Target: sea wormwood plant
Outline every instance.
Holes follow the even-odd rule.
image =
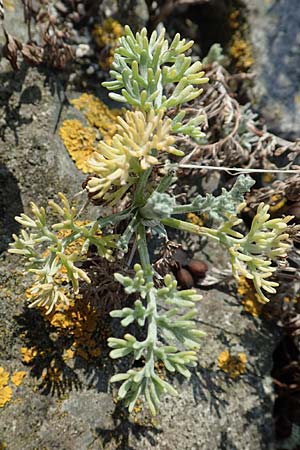
[[[156,372],[156,362],[162,362],[169,373],[178,372],[189,378],[189,368],[196,365],[198,348],[203,334],[195,325],[196,304],[201,298],[194,289],[178,291],[176,282],[170,274],[166,275],[160,288],[154,283],[156,274],[151,265],[146,236],[158,234],[168,240],[167,227],[211,238],[228,250],[234,275],[242,275],[252,280],[262,303],[268,301],[267,294],[275,292],[276,283],[269,280],[275,269],[273,262],[276,258],[285,256],[290,246],[286,230],[290,217],[269,220],[268,205],[260,204],[249,232],[244,235],[235,228],[242,221],[237,217],[244,205],[244,195],[255,182],[247,176],[240,176],[231,190],[223,190],[219,197],[198,195],[187,205],[178,204],[169,189],[175,182],[176,164],[168,159],[169,155],[182,156],[183,152],[174,146],[176,134],[185,134],[197,139],[202,136],[200,125],[203,120],[201,116],[186,120],[179,106],[194,99],[202,93],[198,85],[207,82],[199,61],[194,62],[186,53],[192,46],[192,41],[187,42],[177,34],[170,44],[166,38],[164,29],[159,35],[154,31],[148,39],[146,28],[134,35],[127,25],[115,55],[110,81],[103,83],[110,91],[110,97],[131,107],[119,120],[117,131],[110,143],[102,141],[89,163],[94,173],[85,184],[90,198],[97,203],[119,206],[117,212],[83,226],[76,225],[76,212],[61,193],[62,207],[52,201],[49,206],[60,216],[60,221],[51,227],[46,224],[46,211],[32,204],[33,218],[23,214],[16,219],[29,231],[23,230],[20,237],[15,236],[10,251],[25,256],[29,269],[36,278],[32,289],[36,297],[32,305],[43,305],[51,311],[59,301],[65,300],[60,285],[56,284],[55,274],[64,266],[71,286],[76,292],[80,278],[88,282],[87,275],[76,264],[84,255],[91,244],[95,245],[101,255],[111,258],[137,248],[140,262],[134,266],[135,274],[133,278],[116,273],[115,277],[121,283],[128,294],[135,293],[136,299],[133,306],[110,312],[112,317],[121,319],[121,325],[126,328],[131,324],[144,328],[144,339],[140,340],[128,332],[121,338],[109,337],[112,358],[128,357],[140,361],[139,367],[114,375],[110,381],[121,382],[119,397],[125,401],[131,412],[139,396],[144,396],[152,413],[156,413],[161,395],[165,392],[176,394],[175,388]],[[209,214],[215,225],[211,228],[201,226],[179,219],[177,215],[202,212]],[[105,228],[112,229],[122,222],[125,230],[121,236],[103,235]],[[75,254],[66,252],[69,245],[80,237],[83,242],[81,251]],[[62,228],[70,232],[61,240],[56,233]],[[167,115],[170,108],[178,110],[177,114],[171,118]],[[45,243],[49,250],[43,250]]]

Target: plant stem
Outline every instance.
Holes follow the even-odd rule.
[[[144,201],[144,195],[146,186],[150,175],[152,170],[152,168],[148,168],[150,169],[145,170],[140,177],[136,189],[134,200],[134,205],[139,206],[143,205]]]
[[[194,212],[199,211],[199,207],[196,207],[192,204],[188,204],[186,205],[180,205],[175,207],[173,211],[173,214],[181,214]]]
[[[145,364],[146,370],[149,376],[154,373],[154,362],[155,364],[154,351],[158,339],[157,324],[157,309],[156,298],[154,288],[149,290],[147,297],[147,309],[152,312],[148,315],[147,323],[148,327],[146,340],[147,344],[145,358]],[[137,246],[140,258],[141,263],[147,282],[152,282],[153,279],[149,255],[146,238],[146,234],[144,225],[140,223],[137,228]]]
[[[138,250],[142,267],[146,275],[152,280],[151,269],[150,259],[147,245],[145,228],[143,224],[139,223],[137,227],[137,231],[136,235],[137,245]]]
[[[109,225],[116,225],[117,223],[122,221],[127,218],[132,216],[132,208],[125,210],[121,213],[112,214],[106,217],[97,219],[99,228],[101,229],[104,228]]]
[[[203,236],[206,236],[215,239],[219,240],[219,238],[218,234],[219,234],[218,230],[215,230],[193,224],[188,222],[173,218],[164,218],[160,220],[164,225],[183,231]]]

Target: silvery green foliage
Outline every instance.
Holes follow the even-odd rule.
[[[112,91],[121,90],[121,94],[112,92],[108,95],[114,100],[129,104],[135,108],[148,112],[153,109],[156,111],[179,106],[184,103],[190,102],[201,94],[202,90],[198,88],[198,85],[209,82],[207,78],[203,78],[204,73],[200,61],[192,62],[192,58],[185,55],[186,51],[192,47],[193,41],[181,40],[178,33],[170,44],[165,37],[165,29],[158,35],[154,30],[149,40],[145,28],[134,35],[127,25],[124,36],[120,38],[120,46],[115,52],[113,68],[110,72],[113,81],[104,82],[103,86]],[[182,123],[185,113],[181,111],[173,120],[173,132],[185,134],[198,138],[204,135],[199,131],[199,124],[203,122],[203,116],[199,116]],[[172,85],[176,86],[169,96],[165,95],[165,87]]]
[[[237,177],[236,181],[231,190],[222,189],[221,195],[215,197],[211,194],[207,194],[206,196],[199,195],[195,197],[191,204],[175,207],[173,211],[174,213],[195,212],[207,213],[214,221],[219,222],[232,215],[235,215],[244,203],[244,196],[246,192],[250,191],[250,189],[256,182],[249,176],[241,175]]]
[[[143,359],[145,361],[142,368],[127,371],[114,376],[111,381],[123,381],[119,391],[119,397],[124,399],[131,412],[139,396],[144,395],[152,414],[156,413],[161,395],[165,392],[176,394],[175,389],[167,382],[161,379],[156,372],[155,363],[162,361],[166,369],[171,372],[177,371],[187,378],[191,375],[188,368],[196,365],[197,358],[195,350],[199,347],[200,340],[205,334],[197,329],[193,319],[196,314],[195,303],[202,298],[193,290],[178,291],[176,281],[168,274],[164,279],[165,286],[159,289],[155,288],[152,278],[151,271],[147,274],[137,263],[134,268],[135,274],[134,279],[119,274],[115,274],[116,279],[121,283],[128,294],[139,293],[139,298],[135,301],[133,309],[128,307],[112,312],[110,316],[121,319],[121,324],[125,327],[134,322],[143,328],[147,323],[147,334],[144,340],[140,341],[130,334],[125,334],[124,339],[108,338],[109,346],[113,349],[110,354],[113,359],[131,355],[137,360]],[[157,309],[158,305],[168,309],[162,311]],[[177,350],[179,345],[182,350]]]
[[[20,236],[13,235],[14,241],[10,246],[9,252],[21,255],[25,258],[27,270],[34,274],[35,281],[29,292],[32,298],[31,307],[37,305],[46,307],[48,315],[59,301],[68,302],[67,291],[55,281],[63,269],[68,282],[70,282],[75,293],[79,291],[79,279],[90,282],[89,278],[84,271],[76,266],[76,262],[81,260],[83,255],[87,252],[90,245],[95,245],[100,255],[110,258],[111,254],[110,247],[114,246],[114,236],[103,237],[96,234],[99,230],[97,221],[86,224],[79,224],[76,220],[76,211],[69,203],[65,196],[60,192],[61,206],[53,201],[48,202],[53,214],[59,217],[59,222],[51,226],[47,222],[47,214],[45,208],[39,208],[31,202],[32,217],[23,213],[15,219],[24,227]],[[67,251],[71,244],[82,238],[82,244],[78,251]]]
[[[241,107],[241,117],[237,133],[237,139],[243,148],[245,148],[249,151],[251,151],[252,147],[257,144],[258,140],[259,140],[259,136],[249,129],[249,125],[253,125],[253,126],[257,125],[257,114],[253,112],[249,103]]]
[[[166,193],[161,193],[154,191],[152,195],[148,199],[145,205],[141,210],[141,215],[147,219],[161,219],[165,217],[170,217],[173,213],[176,205],[176,201],[174,197]]]
[[[223,49],[221,45],[218,43],[214,43],[210,48],[207,55],[203,58],[202,63],[203,61],[203,65],[207,65],[212,64],[215,62],[223,66],[226,62],[226,58],[223,53]]]
[[[193,206],[197,206],[197,211],[205,212],[209,214],[211,218],[217,221],[223,220],[224,218],[236,213],[240,205],[244,203],[244,197],[245,193],[249,192],[251,187],[256,183],[252,178],[248,176],[240,175],[237,179],[234,185],[231,190],[227,190],[224,188],[222,188],[222,194],[216,197],[211,194],[207,194],[206,197],[198,196],[193,201]]]

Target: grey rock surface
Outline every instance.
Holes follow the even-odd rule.
[[[251,39],[254,49],[255,62],[253,69],[256,73],[254,93],[257,107],[264,118],[270,130],[283,136],[293,139],[300,137],[300,9],[298,0],[253,0],[244,4],[250,12],[249,17]]]

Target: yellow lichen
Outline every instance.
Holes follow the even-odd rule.
[[[229,45],[229,53],[233,60],[237,69],[239,70],[246,71],[250,69],[254,62],[252,51],[252,46],[245,38],[249,33],[248,29],[249,29],[248,25],[245,21],[245,19],[239,10],[235,10],[230,13],[228,20],[229,26],[233,31],[232,39]]]
[[[34,347],[28,348],[26,347],[22,347],[20,350],[22,357],[22,361],[27,364],[31,363],[35,358],[38,354],[38,352],[36,348]]]
[[[88,169],[87,162],[89,158],[95,150],[94,144],[96,137],[96,133],[91,127],[87,127],[83,126],[79,120],[74,119],[64,121],[59,131],[62,140],[67,150],[74,161],[77,167],[85,173],[87,173]]]
[[[239,353],[236,355],[231,355],[228,350],[224,350],[219,354],[218,361],[218,366],[221,370],[229,375],[233,379],[245,373],[246,369],[247,358],[244,353]]]
[[[64,361],[68,361],[74,358],[75,351],[71,349],[65,349],[63,355],[63,359]]]
[[[9,373],[2,367],[0,367],[0,408],[4,407],[11,399],[12,395],[12,390],[10,386],[8,386],[9,377]]]
[[[201,216],[199,216],[194,213],[188,213],[187,215],[187,219],[194,224],[199,226],[203,226],[205,223],[205,221],[207,218],[205,214],[201,214]]]
[[[70,297],[70,302],[68,306],[62,305],[50,314],[44,316],[56,330],[59,335],[66,335],[72,338],[69,349],[65,349],[64,356],[65,361],[66,360],[70,359],[77,354],[85,359],[96,358],[100,355],[101,351],[94,337],[98,322],[98,314],[95,308],[91,306],[91,304],[83,299],[81,295],[76,295],[76,298]]]
[[[231,12],[229,16],[229,25],[231,29],[235,29],[239,28],[240,24],[240,12],[239,10],[235,10]]]
[[[103,21],[101,25],[96,25],[92,31],[92,35],[96,44],[100,51],[99,62],[100,67],[104,70],[108,70],[111,66],[114,58],[114,54],[115,50],[118,45],[118,39],[124,34],[124,30],[121,24],[117,21],[111,18],[108,18]]]
[[[111,139],[117,131],[117,117],[123,114],[120,109],[110,109],[99,99],[90,94],[84,93],[79,98],[71,100],[71,102],[76,109],[83,112],[86,119],[88,123],[91,127],[95,127],[100,133],[102,137],[107,143],[111,143]]]
[[[88,161],[91,156],[97,149],[97,144],[96,139],[99,135],[106,143],[110,144],[112,138],[116,132],[117,122],[117,117],[123,114],[118,108],[110,110],[102,101],[90,94],[82,94],[79,98],[71,100],[71,102],[77,110],[82,111],[89,126],[84,126],[79,120],[75,119],[65,120],[59,130],[60,136],[67,150],[78,168],[85,173],[91,172]]]
[[[270,212],[273,213],[274,213],[280,210],[286,203],[287,199],[280,194],[275,194],[271,196],[270,201]]]
[[[254,62],[251,44],[244,39],[240,31],[236,31],[233,35],[229,50],[230,55],[234,60],[237,69],[246,71],[250,69]]]
[[[0,389],[7,385],[8,383],[9,377],[9,373],[5,371],[6,370],[2,367],[0,367]]]
[[[12,396],[12,390],[10,386],[6,386],[0,389],[0,408],[4,407],[6,404],[7,403],[11,400]]]
[[[249,313],[254,317],[258,317],[261,313],[264,304],[261,303],[259,295],[257,294],[252,281],[241,275],[238,282],[238,290],[237,288],[238,293],[241,297],[241,301],[244,307],[245,311]]]
[[[17,371],[16,373],[15,371],[11,377],[11,379],[12,383],[16,386],[20,386],[23,380],[27,373],[25,372],[27,371]]]
[[[3,4],[5,9],[12,11],[16,10],[15,9],[15,6],[13,0],[3,0]]]

